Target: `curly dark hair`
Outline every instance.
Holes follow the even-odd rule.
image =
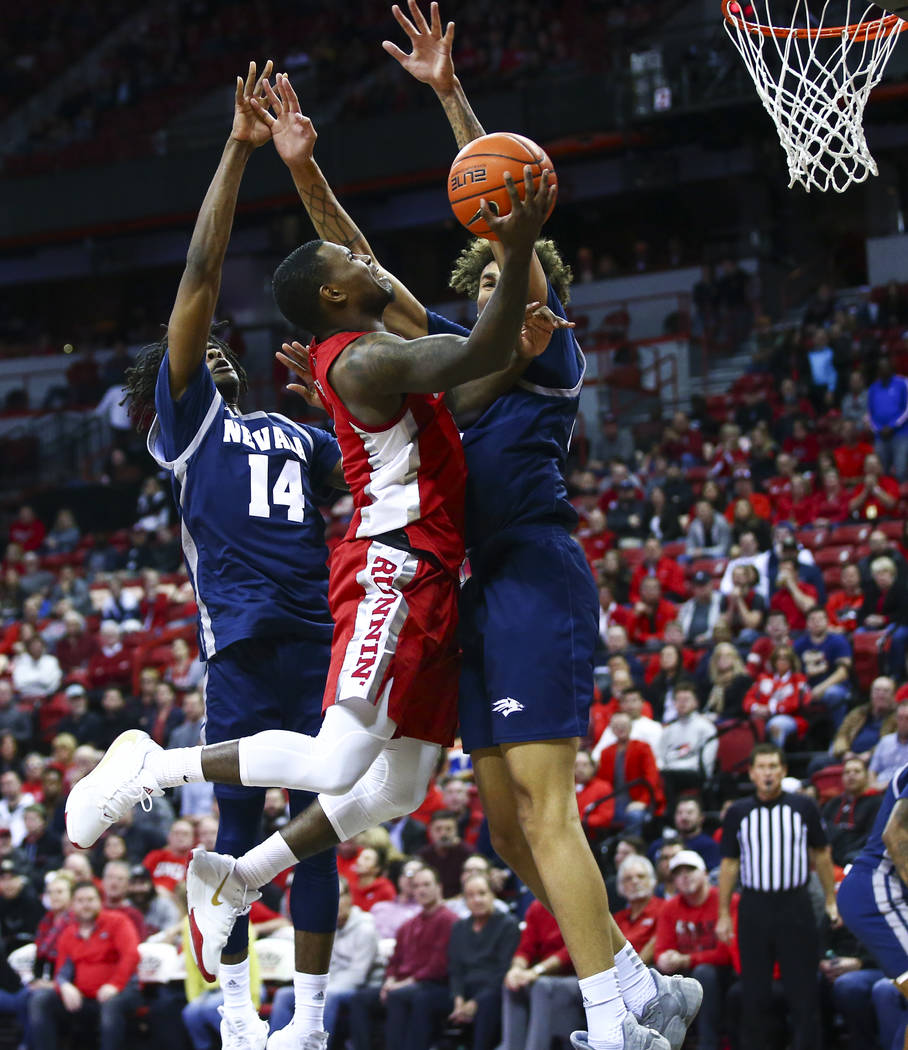
[[[490,242],[481,238],[475,238],[461,251],[454,265],[449,283],[452,288],[466,294],[473,300],[477,299],[482,271],[494,258]],[[573,279],[573,275],[570,265],[564,262],[555,243],[549,239],[538,239],[535,245],[535,249],[544,271],[562,305],[566,306],[570,299],[570,285]]]
[[[162,339],[141,349],[134,366],[126,370],[124,386],[127,393],[119,404],[128,404],[131,418],[139,431],[148,431],[155,414],[154,406],[155,390],[162,360],[168,347],[168,338],[166,329]],[[247,375],[235,354],[225,342],[216,336],[215,332],[222,324],[212,326],[207,343],[220,349],[236,371],[239,382],[239,395],[245,393],[248,387]]]

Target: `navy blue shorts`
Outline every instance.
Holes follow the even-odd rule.
[[[561,526],[529,526],[486,544],[479,558],[471,558],[472,576],[461,590],[460,626],[463,655],[459,703],[460,729],[465,752],[507,743],[585,737],[593,691],[593,661],[598,632],[598,595],[582,549]]]
[[[279,729],[316,735],[321,725],[324,689],[330,661],[330,638],[321,641],[292,637],[254,638],[235,642],[209,660],[205,700],[206,705],[205,742],[211,744],[248,736],[262,731]],[[216,795],[225,798],[246,798],[260,789],[229,785],[216,785]]]
[[[908,972],[908,900],[905,895],[905,887],[891,862],[886,858],[874,869],[859,863],[853,866],[839,887],[837,898],[837,904],[841,917],[851,931],[873,955],[886,975],[894,979]]]

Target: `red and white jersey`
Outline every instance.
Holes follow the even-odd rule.
[[[343,458],[344,475],[352,494],[355,508],[346,540],[378,537],[403,530],[413,551],[430,551],[451,573],[456,573],[464,557],[464,510],[466,467],[459,432],[441,394],[407,394],[397,415],[379,427],[365,424],[352,415],[327,379],[330,367],[342,351],[365,332],[344,332],[309,345],[310,367],[326,409],[332,417]]]

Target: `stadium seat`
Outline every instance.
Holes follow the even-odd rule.
[[[676,558],[680,555],[684,555],[686,548],[686,544],[684,540],[679,540],[666,543],[663,546],[663,551],[664,555],[670,558]]]
[[[888,538],[894,541],[898,541],[902,536],[905,522],[901,520],[895,521],[883,521],[875,524],[872,528],[882,531]],[[870,530],[868,528],[868,536]]]
[[[859,688],[862,692],[867,693],[873,681],[880,673],[880,652],[885,636],[885,631],[875,631],[865,632],[857,631],[852,634],[853,660],[854,675]]]
[[[801,529],[796,534],[797,539],[800,543],[811,551],[815,551],[822,548],[829,540],[830,533],[828,529],[824,528],[819,528],[815,529]]]
[[[819,804],[821,805],[830,799],[842,793],[843,789],[842,782],[843,765],[835,764],[816,771],[810,778],[812,784],[816,790]]]
[[[722,576],[727,565],[727,559],[723,558],[711,559],[706,558],[695,560],[689,563],[686,568],[686,574],[688,578],[692,577],[696,572],[704,571],[717,578]]]
[[[856,545],[865,543],[874,526],[863,523],[851,523],[837,526],[834,530],[832,539],[835,543],[840,545],[849,544]]]
[[[821,569],[824,569],[843,564],[851,559],[853,552],[853,548],[849,546],[827,546],[815,550],[813,552],[816,563]]]

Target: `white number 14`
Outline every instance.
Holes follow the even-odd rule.
[[[298,460],[287,459],[271,491],[269,503],[268,487],[269,477],[268,465],[269,456],[251,453],[248,457],[251,483],[249,509],[250,516],[266,518],[271,516],[272,506],[287,506],[287,520],[295,522],[303,522],[305,506],[300,464]]]

